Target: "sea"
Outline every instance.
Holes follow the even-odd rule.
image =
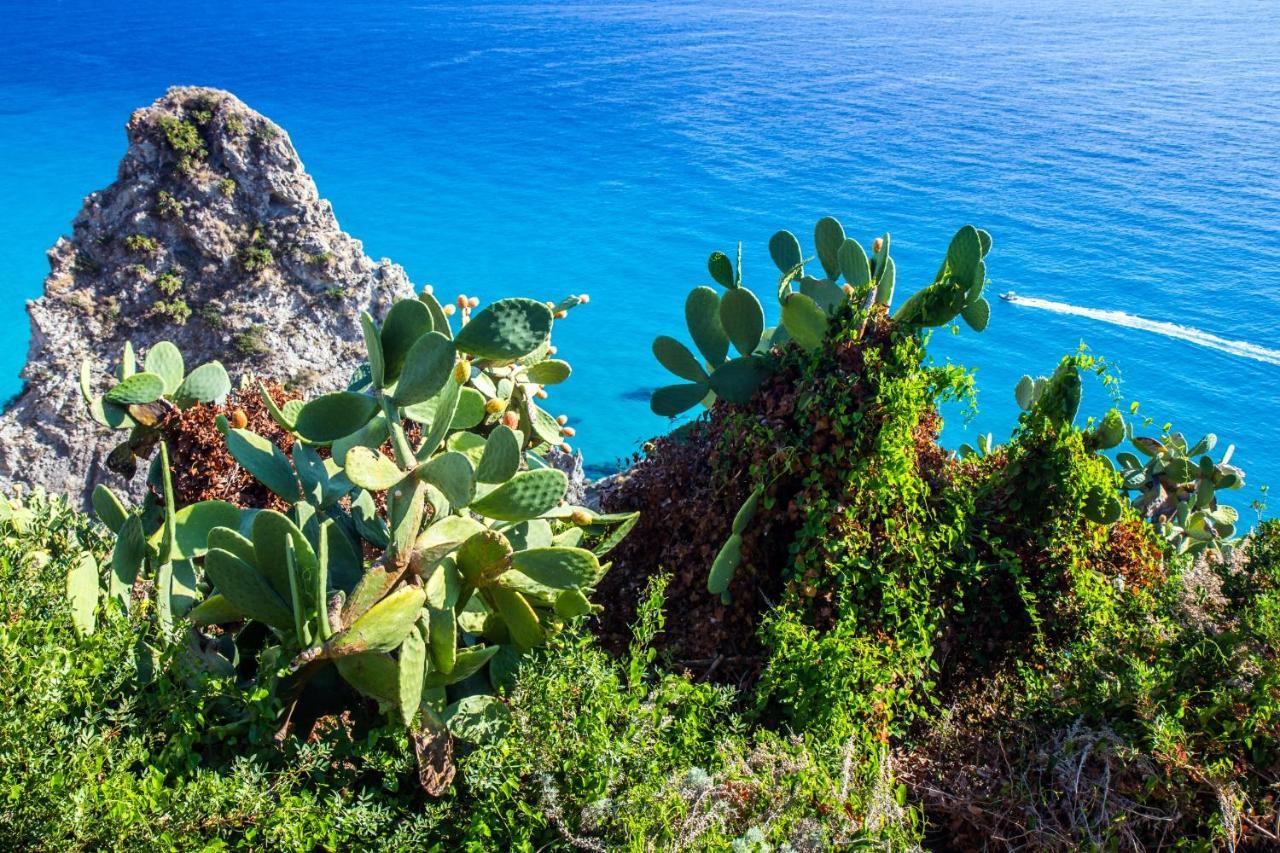
[[[1192,438],[1213,431],[1249,476],[1235,502],[1247,524],[1280,470],[1280,5],[1270,1],[943,0],[554,3],[242,2],[0,1],[0,328],[0,395],[16,393],[28,343],[24,301],[40,294],[47,248],[68,229],[84,195],[113,181],[129,114],[179,83],[226,88],[285,128],[343,228],[444,296],[591,295],[591,302],[556,327],[557,344],[575,373],[547,402],[569,416],[592,472],[616,467],[671,424],[649,412],[648,393],[670,379],[649,352],[656,334],[685,335],[682,305],[689,288],[708,282],[706,256],[742,245],[744,278],[776,317],[768,239],[779,228],[794,231],[810,253],[815,220],[833,214],[863,243],[890,232],[900,297],[931,279],[956,228],[971,222],[995,236],[988,262],[993,310],[988,330],[934,333],[932,357],[976,370],[978,414],[948,407],[943,442],[952,448],[988,432],[1003,441],[1017,424],[1013,388],[1022,374],[1048,374],[1062,356],[1085,344],[1118,374],[1120,406],[1138,402],[1138,432],[1157,433],[1167,423]],[[1112,392],[1091,382],[1080,416],[1101,415],[1113,402]]]

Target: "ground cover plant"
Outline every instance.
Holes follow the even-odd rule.
[[[93,421],[129,432],[113,459],[147,472],[138,506],[99,488],[94,523],[58,500],[29,495],[0,504],[3,673],[0,830],[8,846],[463,849],[884,849],[1237,847],[1279,840],[1276,618],[1280,605],[1280,527],[1266,521],[1241,542],[1241,513],[1224,501],[1245,479],[1213,435],[1194,442],[1122,405],[1108,363],[1082,348],[1011,389],[1023,411],[1008,441],[942,448],[940,404],[974,402],[973,374],[928,358],[931,329],[986,326],[990,234],[968,225],[956,233],[931,280],[895,307],[895,294],[914,273],[897,269],[886,233],[865,249],[829,216],[815,226],[813,257],[785,230],[770,240],[779,323],[771,328],[740,261],[717,251],[683,307],[690,342],[659,336],[653,354],[680,381],[653,392],[653,410],[673,416],[701,405],[703,414],[648,444],[629,472],[597,489],[598,510],[570,502],[566,476],[549,463],[573,429],[547,409],[548,388],[571,377],[551,332],[587,299],[439,303],[429,291],[363,320],[367,359],[344,390],[305,400],[267,378],[234,382],[215,364],[188,373],[175,347],[128,350],[107,382],[88,364],[80,380]]]

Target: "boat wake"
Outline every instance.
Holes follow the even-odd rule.
[[[1054,301],[1011,294],[1004,297],[1005,301],[1015,305],[1045,310],[1055,313],[1082,317],[1117,326],[1145,331],[1214,349],[1233,355],[1269,364],[1280,365],[1280,351],[1247,342],[1228,339],[1191,327],[1143,318],[1121,311],[1093,309]]]

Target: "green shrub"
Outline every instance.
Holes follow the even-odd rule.
[[[160,190],[157,196],[156,210],[157,214],[163,218],[172,219],[181,219],[184,213],[184,205],[168,191]]]
[[[163,273],[156,277],[153,283],[161,292],[167,296],[173,296],[179,292],[183,287],[183,281],[177,274],[170,270]]]
[[[171,116],[164,116],[159,120],[159,125],[171,149],[180,155],[184,163],[203,159],[208,155],[205,143],[196,125],[191,122],[178,119]]]
[[[158,250],[159,246],[157,241],[153,238],[142,234],[134,234],[125,238],[124,243],[126,249],[131,252],[137,254],[155,254]]]
[[[749,838],[821,847],[860,840],[913,838],[910,814],[896,805],[893,791],[841,782],[841,754],[764,732],[751,736],[730,708],[731,691],[652,671],[648,641],[661,627],[655,595],[630,656],[620,663],[601,652],[583,635],[561,637],[514,671],[506,696],[512,714],[505,729],[462,758],[453,790],[443,800],[425,800],[415,781],[412,755],[398,726],[354,729],[335,717],[307,742],[273,739],[280,707],[260,692],[194,668],[184,636],[163,634],[146,606],[126,613],[110,604],[91,636],[77,637],[62,597],[65,578],[85,550],[105,565],[110,550],[103,530],[59,500],[35,496],[16,510],[23,527],[0,521],[0,582],[7,619],[0,626],[0,647],[10,664],[0,668],[0,736],[11,747],[0,752],[0,785],[21,795],[0,800],[0,843],[9,848],[75,849],[226,846],[293,850],[449,847],[520,849],[528,845],[566,848],[572,839],[613,848],[682,844],[710,850]]]
[[[178,298],[167,300],[158,300],[153,304],[153,309],[156,314],[167,319],[177,325],[185,325],[192,313],[191,309],[184,299]]]

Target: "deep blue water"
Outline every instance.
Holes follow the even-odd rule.
[[[744,242],[746,280],[766,296],[777,278],[764,246],[774,229],[789,227],[810,244],[813,221],[830,212],[863,242],[892,231],[900,294],[931,277],[955,227],[973,221],[996,236],[988,267],[996,289],[1177,324],[1274,351],[1280,346],[1280,14],[1273,2],[983,2],[781,3],[492,4],[68,2],[0,3],[0,322],[11,331],[0,350],[0,393],[14,392],[27,343],[23,300],[39,294],[48,246],[67,229],[85,194],[113,180],[129,113],[177,83],[225,87],[285,127],[345,229],[444,294],[559,296],[586,290],[594,301],[556,331],[576,376],[550,399],[579,426],[578,445],[598,464],[627,454],[665,425],[648,411],[644,390],[666,381],[647,348],[656,333],[682,333],[682,298],[704,275],[707,252]],[[1011,390],[1022,372],[1047,372],[1082,340],[1122,371],[1124,399],[1141,399],[1144,413],[1195,434],[1209,429],[1234,442],[1252,485],[1280,482],[1280,366],[1138,329],[996,302],[988,332],[936,335],[935,354],[977,367],[981,413],[968,430],[1007,436],[1016,415]],[[1108,401],[1094,388],[1084,408],[1100,415]],[[953,416],[946,440],[962,441],[966,426]]]

